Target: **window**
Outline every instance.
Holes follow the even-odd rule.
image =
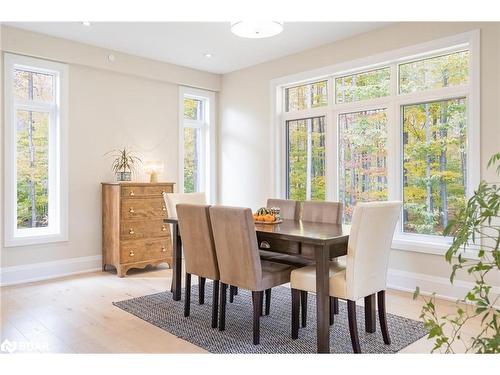
[[[276,103],[283,103],[281,112],[278,107],[276,120],[282,130],[277,133],[281,138],[279,151],[284,153],[278,160],[277,193],[292,199],[339,200],[344,205],[343,222],[349,225],[355,204],[360,201],[403,200],[401,218],[396,233],[394,247],[427,252],[431,248],[440,253],[451,240],[443,237],[444,229],[464,204],[479,182],[479,114],[479,94],[478,33],[472,32],[399,51],[394,51],[373,58],[373,65],[353,70],[354,63],[347,63],[331,68],[331,74],[325,76],[326,68],[317,71],[323,74],[310,83],[299,85],[287,82],[285,77],[274,81],[277,92]],[[305,74],[294,77],[306,78]]]
[[[373,110],[339,114],[339,200],[343,205],[344,211],[343,215],[345,224],[350,223],[355,202],[366,201],[387,200],[388,195],[387,176],[387,109],[382,109]]]
[[[324,129],[325,117],[317,117],[308,119],[292,120],[287,122],[288,154],[288,184],[287,198],[297,200],[325,200],[325,133]]]
[[[387,96],[390,94],[390,68],[384,68],[341,77],[335,79],[336,93],[336,103],[347,103]]]
[[[66,85],[67,69],[66,65],[15,55],[5,54],[5,113],[6,135],[5,141],[6,151],[6,211],[6,246],[27,245],[67,240],[67,211],[66,142],[65,138],[66,130]]]
[[[285,88],[285,107],[286,117],[284,127],[286,142],[286,198],[298,200],[326,200],[326,194],[326,136],[326,114],[325,110],[328,103],[328,84],[327,80],[323,80]]]
[[[213,130],[215,114],[214,113],[214,94],[211,92],[184,87],[180,87],[180,169],[181,173],[180,178],[180,191],[187,193],[198,192],[205,192],[208,200],[214,201],[215,197],[215,181],[214,177],[215,161],[214,155],[215,151],[214,145],[215,135]]]

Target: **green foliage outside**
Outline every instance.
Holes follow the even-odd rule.
[[[370,201],[387,200],[388,195],[387,178],[387,112],[384,108],[380,110],[365,111],[339,115],[340,133],[340,164],[339,168],[340,200],[344,207],[344,223],[350,223],[355,204],[359,201]]]

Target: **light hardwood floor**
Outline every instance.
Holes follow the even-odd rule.
[[[37,344],[36,349],[42,352],[71,353],[204,353],[204,350],[113,306],[112,302],[168,290],[170,286],[171,270],[159,267],[145,270],[131,270],[126,278],[119,278],[111,272],[97,272],[39,282],[1,288],[1,342],[5,339],[18,342],[31,342]],[[412,300],[411,294],[397,291],[389,291],[387,298],[388,312],[418,320],[422,302]],[[433,344],[424,337],[403,350],[406,353],[429,353]],[[451,313],[453,309],[452,303],[445,301],[438,301],[439,313]],[[477,330],[477,323],[468,327],[467,333],[472,334]]]

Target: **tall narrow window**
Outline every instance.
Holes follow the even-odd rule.
[[[287,156],[288,160],[287,187],[288,185],[287,194],[289,199],[300,200],[325,200],[325,140],[324,117],[317,117],[308,119],[292,120],[287,122]]]
[[[208,200],[214,201],[215,197],[214,180],[213,176],[214,172],[214,133],[212,129],[214,121],[214,95],[210,92],[183,87],[180,88],[181,116],[181,126],[180,131],[181,137],[181,172],[180,185],[181,191],[186,193],[201,192],[205,192]]]
[[[459,209],[465,205],[467,168],[466,161],[466,100],[462,98],[403,106],[403,199],[404,203],[403,218],[403,231],[409,233],[442,235],[444,229],[455,216]]]
[[[357,112],[340,114],[339,119],[339,200],[343,203],[344,211],[344,223],[350,223],[355,204],[359,201],[368,201],[387,200],[388,195],[387,172],[387,109],[378,109]]]
[[[7,54],[5,60],[6,105],[5,109],[6,137],[6,242],[7,246],[23,245],[65,240],[67,236],[66,226],[67,208],[65,158],[64,149],[65,120],[63,114],[65,110],[65,94],[66,66],[42,60]]]

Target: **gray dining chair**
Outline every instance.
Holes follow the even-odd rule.
[[[205,290],[205,283],[207,278],[213,281],[212,322],[212,327],[217,328],[219,285],[219,270],[210,220],[209,205],[183,204],[176,204],[176,210],[179,228],[182,237],[186,271],[185,278],[185,297],[184,316],[190,316],[191,278],[192,274],[198,276],[199,282],[199,304],[204,304]]]
[[[266,261],[260,259],[254,222],[251,210],[247,208],[243,208],[220,206],[213,206],[209,209],[220,275],[221,289],[219,310],[219,331],[225,330],[226,295],[227,286],[232,285],[252,291],[253,317],[253,342],[256,346],[260,341],[260,319],[262,308],[263,293],[276,286],[289,283],[292,266]]]
[[[394,230],[399,219],[402,203],[398,201],[357,203],[354,210],[348,244],[348,249],[345,264],[338,262],[331,262],[329,273],[329,296],[347,300],[349,329],[354,353],[361,353],[357,328],[356,313],[356,301],[362,297],[365,301],[365,330],[371,333],[375,332],[375,321],[371,319],[375,311],[375,294],[377,294],[379,319],[383,338],[385,344],[390,344],[390,339],[387,324],[385,304],[385,294],[388,262]],[[314,266],[309,266],[292,271],[290,284],[292,289],[292,339],[298,338],[299,324],[299,313],[298,308],[300,295],[300,291],[316,292],[316,271]]]

